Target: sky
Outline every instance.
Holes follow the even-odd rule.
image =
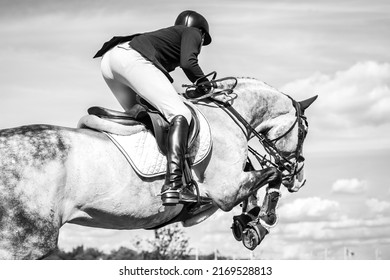
[[[41,0],[0,0],[0,129],[29,124],[41,123],[74,127],[90,106],[97,105],[119,110],[119,105],[101,77],[99,61],[91,58],[104,42],[115,35],[127,35],[170,26],[181,11],[189,9],[196,10],[208,19],[213,43],[203,49],[198,60],[205,73],[217,71],[218,77],[233,76],[255,77],[301,101],[318,93],[319,98],[306,113],[309,121],[309,132],[304,146],[307,183],[299,193],[291,194],[284,191],[278,211],[279,223],[253,253],[255,257],[266,259],[345,259],[345,251],[354,252],[352,259],[390,259],[390,177],[388,172],[390,152],[390,3],[386,0],[329,0],[265,1],[261,0],[223,1],[190,1],[168,0],[163,1]],[[233,216],[241,212],[240,207],[227,213],[219,211],[205,222],[185,230],[192,246],[204,254],[218,250],[221,254],[239,257],[249,257],[249,251],[233,238],[230,228]],[[65,225],[60,232],[59,247],[68,251],[79,245],[98,248],[107,252],[122,246],[130,246],[137,237],[153,236],[151,231],[120,231]],[[178,68],[173,74],[175,88],[181,92],[181,84],[189,82]]]

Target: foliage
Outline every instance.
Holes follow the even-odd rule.
[[[104,259],[111,260],[133,260],[142,259],[140,254],[138,252],[125,247],[121,247],[117,250],[112,250],[111,253]]]
[[[83,246],[79,246],[70,251],[71,252],[66,252],[62,250],[59,250],[53,254],[46,258],[47,259],[74,260],[95,260],[104,259],[106,258],[106,254],[99,250],[94,248],[90,248],[84,249],[84,247]]]
[[[169,259],[173,260],[178,259],[188,259],[191,249],[189,249],[189,241],[184,232],[182,228],[177,223],[172,225],[168,226],[155,230],[155,238],[149,241],[153,249],[155,259],[164,260]]]

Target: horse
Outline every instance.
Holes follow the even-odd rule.
[[[164,177],[144,178],[137,175],[119,150],[104,133],[90,129],[61,127],[52,125],[30,125],[0,130],[0,259],[41,259],[56,251],[60,227],[67,223],[91,227],[111,229],[150,229],[179,220],[186,227],[196,225],[214,214],[218,209],[229,211],[242,202],[256,201],[257,191],[267,184],[267,192],[261,212],[256,214],[263,219],[252,219],[246,224],[254,223],[264,236],[264,227],[274,225],[276,204],[280,195],[279,189],[282,184],[291,191],[298,191],[304,179],[302,147],[307,131],[307,122],[303,112],[313,101],[299,102],[261,81],[251,78],[237,78],[218,82],[215,87],[222,91],[235,85],[233,97],[224,103],[217,98],[199,101],[195,105],[207,119],[212,133],[213,149],[207,162],[191,167],[201,196],[209,198],[212,202],[197,208],[191,213],[175,220],[186,206],[182,204],[163,207],[159,195]],[[262,136],[262,142],[273,142],[268,152],[277,152],[276,159],[259,170],[248,168],[248,140],[256,136]],[[286,170],[292,165],[295,169],[286,176]],[[242,234],[236,228],[234,232],[239,240]],[[228,111],[227,107],[233,108],[236,115]],[[257,204],[252,207],[246,207],[246,211],[253,209]],[[238,122],[239,115],[244,122]]]

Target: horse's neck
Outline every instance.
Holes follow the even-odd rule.
[[[285,95],[276,89],[259,80],[248,78],[238,78],[238,82],[234,91],[237,95],[237,97],[234,101],[233,106],[253,127],[257,127],[261,124],[266,125],[280,116],[291,113],[292,109],[293,109],[291,100]],[[222,86],[228,86],[227,84]]]

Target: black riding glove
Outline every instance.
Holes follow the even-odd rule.
[[[185,97],[190,99],[197,98],[198,98],[207,94],[211,91],[212,87],[206,78],[205,80],[201,81],[198,82],[197,85],[196,89],[187,91],[186,92],[184,95]]]

